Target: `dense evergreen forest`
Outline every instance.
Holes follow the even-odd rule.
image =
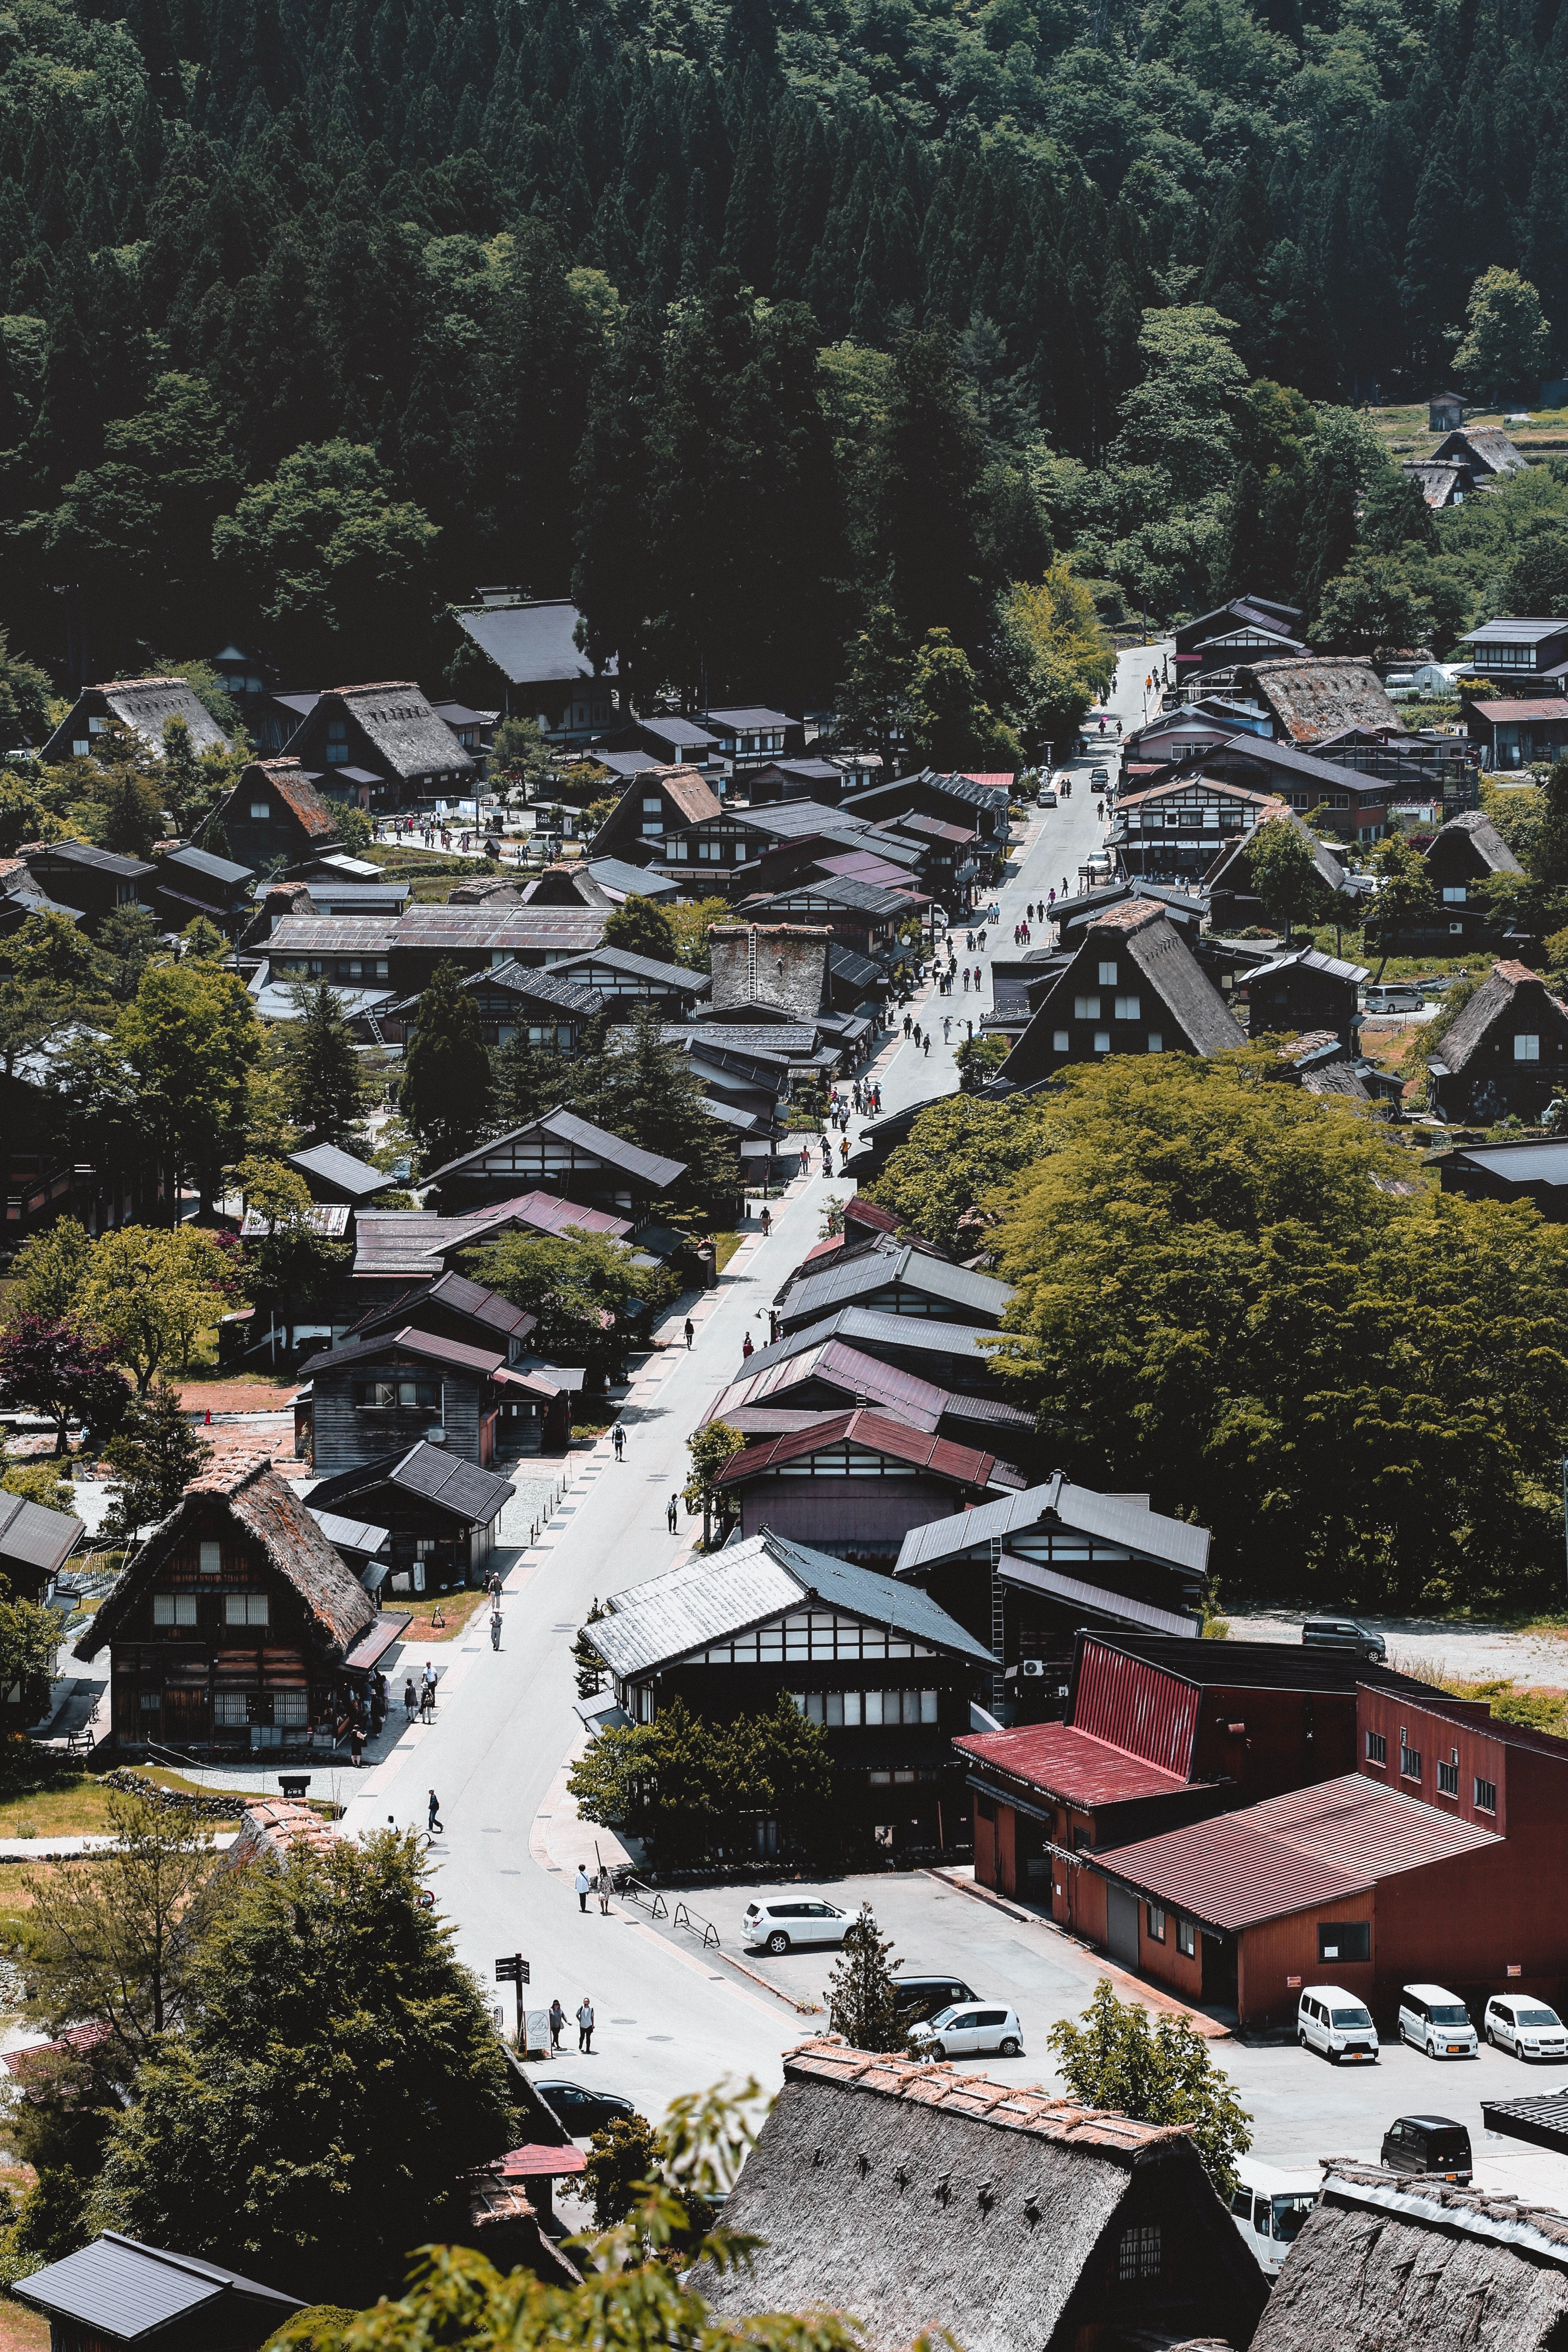
[[[1552,0],[132,0],[128,14],[25,0],[0,16],[0,513],[8,535],[1,619],[52,677],[213,651],[216,630],[250,632],[302,683],[437,667],[449,650],[430,615],[484,579],[579,596],[595,633],[645,688],[825,690],[859,631],[912,646],[934,625],[974,650],[997,697],[1013,676],[994,644],[995,595],[1063,551],[1156,613],[1193,602],[1233,572],[1313,604],[1351,553],[1374,455],[1348,414],[1359,401],[1425,392],[1448,370],[1472,278],[1489,267],[1519,269],[1540,291],[1548,373],[1568,352],[1568,14]],[[1420,517],[1394,515],[1372,557],[1436,545]],[[1427,580],[1423,618],[1462,619]],[[1561,485],[1536,488],[1558,528]]]

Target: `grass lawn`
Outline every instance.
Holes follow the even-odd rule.
[[[721,1232],[714,1236],[716,1245],[715,1255],[716,1271],[722,1271],[735,1254],[743,1237],[740,1232]]]
[[[446,1595],[412,1596],[383,1594],[384,1606],[401,1614],[405,1608],[413,1611],[412,1622],[403,1638],[405,1651],[413,1646],[451,1642],[464,1632],[487,1598],[481,1590],[460,1590]],[[443,1627],[435,1625],[433,1620],[437,1608],[445,1621]],[[394,1688],[393,1699],[400,1703],[401,1692]]]
[[[37,1787],[0,1797],[0,1838],[108,1833],[110,1828],[110,1800],[115,1792],[94,1774],[63,1769],[51,1773],[46,1766],[40,1773]],[[162,1787],[183,1793],[207,1795],[225,1793],[205,1789],[174,1772],[156,1766],[146,1768],[149,1777]],[[244,1797],[237,1790],[232,1825],[237,1826]],[[0,1869],[0,1896],[4,1891],[6,1872]]]

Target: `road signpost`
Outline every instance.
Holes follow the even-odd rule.
[[[495,1964],[496,1980],[500,1983],[511,1982],[515,1989],[518,2043],[520,2050],[524,2047],[522,1988],[531,1982],[530,1965],[520,1953],[498,1958]]]

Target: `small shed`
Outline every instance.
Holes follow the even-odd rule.
[[[304,2305],[299,2299],[195,2257],[153,2248],[115,2231],[106,2231],[91,2243],[18,2281],[13,2290],[19,2300],[42,2312],[50,2322],[51,2352],[86,2352],[105,2345],[137,2347],[137,2352],[252,2352]]]
[[[835,2036],[820,2036],[784,2054],[784,2084],[726,2207],[725,2224],[763,2240],[752,2266],[699,2265],[692,2281],[722,2321],[760,2310],[832,2308],[859,2320],[868,2352],[900,2352],[924,2331],[940,2332],[973,2352],[1068,2352],[1068,2347],[1169,2345],[1201,2335],[1247,2346],[1268,2299],[1268,2285],[1216,2194],[1185,2129],[1145,2124],[944,2066],[860,2053]]]
[[[1434,433],[1446,434],[1462,428],[1465,421],[1465,403],[1461,395],[1451,392],[1436,392],[1428,398],[1428,430]]]
[[[1326,2167],[1321,2196],[1295,2242],[1252,2341],[1252,2352],[1305,2352],[1331,2345],[1353,2352],[1374,2347],[1401,2347],[1401,2352],[1554,2352],[1568,2337],[1568,2219],[1540,2206],[1426,2179],[1337,2160]]]
[[[389,1591],[395,1596],[482,1580],[482,1570],[494,1545],[500,1516],[514,1489],[509,1480],[422,1438],[404,1452],[363,1464],[325,1480],[312,1490],[311,1504],[321,1511],[363,1517],[391,1530]]]
[[[0,1488],[0,1576],[9,1592],[31,1599],[38,1598],[65,1564],[84,1533],[84,1523],[74,1515],[47,1507],[9,1491]]]

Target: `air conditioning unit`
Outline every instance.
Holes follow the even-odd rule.
[[[1037,1660],[1026,1660],[1021,1662],[1019,1671],[1023,1676],[1030,1678],[1040,1678],[1046,1675],[1046,1666],[1043,1661]]]

